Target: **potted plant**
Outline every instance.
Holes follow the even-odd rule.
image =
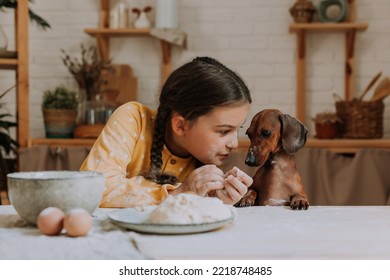
[[[0,95],[0,191],[7,191],[7,178],[6,176],[8,173],[16,171],[17,159],[16,159],[18,144],[16,140],[11,137],[9,129],[12,127],[16,127],[17,123],[9,120],[10,115],[4,107],[5,103],[1,102],[2,98],[10,91],[16,86],[13,86]],[[2,200],[0,196],[0,205]]]
[[[315,127],[316,133],[315,137],[321,139],[331,139],[336,138],[340,136],[340,131],[341,121],[337,115],[336,113],[328,112],[324,112],[322,113],[318,113],[313,120],[315,123]]]
[[[80,89],[81,104],[80,113],[80,119],[74,133],[75,138],[96,138],[100,133],[104,126],[106,116],[109,110],[112,110],[113,107],[102,89],[102,86],[107,83],[104,73],[114,71],[110,60],[106,61],[99,56],[97,48],[94,46],[86,47],[81,43],[81,54],[80,58],[71,56],[63,50],[61,50],[63,54],[62,60],[64,64],[75,79]]]
[[[112,67],[111,62],[103,60],[98,54],[98,49],[94,46],[86,47],[81,43],[81,58],[72,57],[68,54],[62,48],[61,52],[63,53],[62,61],[77,82],[80,89],[85,91],[87,101],[92,101],[96,100],[97,95],[101,94],[101,87],[106,81],[103,76],[103,71],[111,71]]]
[[[8,45],[8,39],[6,34],[0,25],[0,57],[4,57],[17,56],[16,52],[11,52],[7,51]],[[37,24],[37,26],[43,29],[44,30],[45,30],[51,27],[50,26],[48,22],[36,14],[30,9],[28,9],[29,16],[31,21]],[[5,8],[7,8],[16,9],[18,4],[17,0],[0,0],[0,12],[6,12]],[[31,0],[28,2],[32,2]]]
[[[72,138],[74,128],[76,124],[77,115],[78,111],[78,104],[77,95],[75,91],[70,90],[63,86],[59,86],[52,90],[46,90],[44,93],[42,103],[42,110],[44,118],[45,129],[47,138]]]

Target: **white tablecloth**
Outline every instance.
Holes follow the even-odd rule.
[[[107,218],[107,211],[98,208],[93,214],[94,224],[88,236],[75,238],[68,237],[64,234],[57,236],[45,236],[35,227],[28,224],[19,217],[12,206],[0,206],[0,259],[58,259],[62,260],[75,259],[91,259],[95,260],[102,259],[146,259],[146,257],[139,252],[133,244],[135,233],[128,231],[123,231],[112,224]]]
[[[167,235],[139,234],[116,227],[107,218],[108,209],[98,209],[94,214],[94,226],[87,237],[71,238],[64,235],[53,237],[42,236],[37,229],[27,225],[16,215],[12,206],[0,206],[0,259],[390,259],[390,206],[351,206],[311,207],[306,211],[293,211],[286,207],[254,207],[237,209],[237,217],[234,222],[216,231],[205,233],[181,235]]]

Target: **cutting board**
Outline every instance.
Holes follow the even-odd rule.
[[[112,64],[112,71],[107,72],[103,74],[103,78],[108,82],[103,86],[103,91],[107,94],[106,97],[108,100],[119,106],[120,105],[129,101],[136,101],[137,97],[138,82],[136,77],[134,77],[132,68],[128,65],[124,64]]]

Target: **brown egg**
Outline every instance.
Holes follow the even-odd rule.
[[[84,209],[80,208],[76,208],[69,211],[65,216],[64,223],[64,227],[66,231],[68,236],[73,237],[75,237],[86,236],[91,228],[92,228],[93,220],[90,214]]]
[[[39,229],[43,234],[48,235],[57,235],[61,232],[63,227],[64,217],[65,215],[63,211],[55,207],[48,207],[41,211],[37,218],[37,225]]]

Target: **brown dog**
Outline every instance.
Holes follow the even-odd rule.
[[[245,162],[248,166],[260,166],[253,178],[253,183],[248,189],[248,191],[235,206],[242,207],[257,205],[289,205],[293,209],[307,209],[309,206],[308,198],[304,191],[300,176],[297,171],[294,159],[294,153],[304,146],[306,142],[307,129],[301,122],[294,118],[275,109],[268,109],[257,113],[252,120],[251,124],[246,133],[250,139],[251,143]]]

